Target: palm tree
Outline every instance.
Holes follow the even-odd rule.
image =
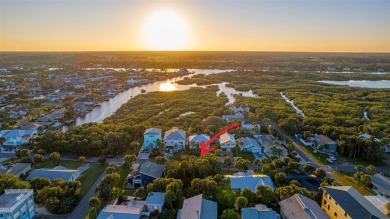
[[[136,161],[137,157],[133,154],[129,155],[125,155],[124,159],[125,163],[127,163],[130,171],[131,169],[131,165]]]
[[[261,160],[257,159],[256,158],[253,162],[253,163],[257,168],[257,172],[259,169],[259,168],[262,164]]]
[[[229,172],[229,168],[232,162],[232,158],[230,156],[226,156],[224,159],[224,164],[226,164],[228,169],[228,173]]]
[[[84,156],[80,156],[79,159],[79,160],[82,164],[83,165],[86,159]]]
[[[97,214],[97,207],[100,205],[101,201],[98,197],[94,196],[90,198],[89,201],[89,206],[93,208],[94,208],[95,214],[96,216]]]
[[[238,152],[243,144],[244,143],[238,140],[236,140],[236,149],[235,147],[236,151],[236,158],[238,155],[237,156]]]
[[[236,199],[235,206],[236,210],[240,211],[243,208],[247,207],[248,203],[248,202],[247,198],[246,198],[242,196],[238,196]]]
[[[274,146],[271,146],[270,149],[272,153],[272,156],[275,157],[276,156],[276,152],[277,148],[274,144]]]

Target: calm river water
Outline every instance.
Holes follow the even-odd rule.
[[[214,74],[226,72],[231,70],[222,70],[200,69],[189,69],[190,72],[194,71],[195,73],[189,75],[178,77],[163,81],[158,81],[144,85],[138,86],[127,90],[118,94],[114,97],[104,102],[99,106],[95,107],[92,111],[88,113],[83,117],[78,117],[75,122],[71,125],[62,127],[62,131],[66,131],[71,127],[76,125],[76,126],[91,122],[96,122],[101,123],[106,118],[110,116],[125,103],[129,101],[131,98],[141,94],[142,89],[147,92],[160,91],[186,90],[192,87],[206,87],[204,86],[198,86],[194,84],[188,85],[180,85],[174,82],[184,79],[186,77],[190,77],[199,74]],[[218,96],[222,91],[228,96],[229,100],[227,104],[234,103],[235,100],[233,94],[242,94],[243,96],[254,97],[258,96],[251,91],[245,92],[237,91],[233,88],[224,86],[228,83],[224,82],[225,83],[215,84],[219,87],[219,91],[216,92]]]

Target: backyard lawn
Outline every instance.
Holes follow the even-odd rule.
[[[106,168],[107,166],[105,163],[104,165],[102,164],[92,163],[94,164],[90,164],[89,168],[85,171],[79,179],[81,182],[81,191],[82,195],[85,195],[92,186],[103,172]]]
[[[367,188],[362,185],[358,184],[358,183],[353,177],[341,172],[333,171],[331,174],[336,180],[340,182],[344,185],[346,186],[350,186],[354,187],[357,191],[363,195],[367,196],[368,195],[376,195],[372,190]]]
[[[317,151],[317,153],[314,153],[314,148],[310,146],[305,146],[301,144],[299,144],[301,149],[310,154],[316,162],[322,164],[326,164],[325,162],[326,158],[330,157],[327,154],[321,153]]]
[[[124,189],[126,185],[126,179],[127,177],[130,172],[128,168],[128,166],[123,166],[125,165],[121,166],[120,165],[118,172],[120,176],[120,178],[118,182],[117,187],[120,189]]]

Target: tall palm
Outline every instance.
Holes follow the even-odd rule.
[[[226,156],[224,159],[224,164],[227,165],[228,171],[229,173],[229,168],[232,162],[232,158],[230,156]]]

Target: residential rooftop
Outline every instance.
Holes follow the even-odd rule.
[[[381,211],[372,204],[351,186],[326,186],[324,188],[325,192],[329,194],[351,218],[388,218]]]
[[[280,202],[279,202],[281,209],[287,218],[312,219],[329,219],[328,215],[327,215],[315,201],[304,196],[300,194],[296,194],[292,196]]]

